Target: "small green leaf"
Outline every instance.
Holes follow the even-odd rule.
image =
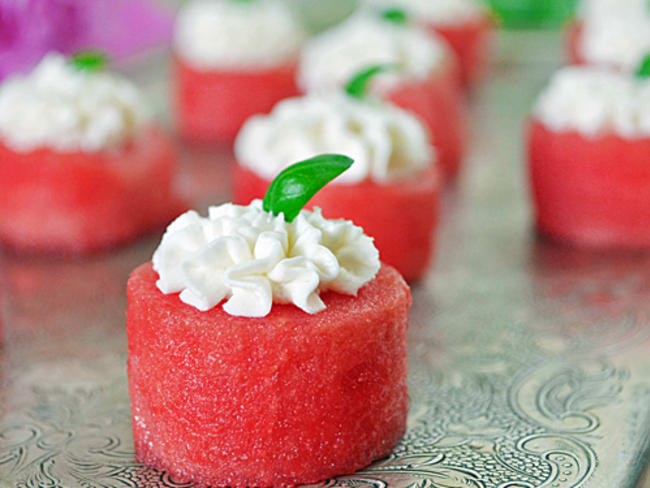
[[[396,7],[392,7],[384,10],[380,13],[381,17],[385,20],[391,22],[395,24],[403,25],[409,22],[409,17],[405,10]]]
[[[108,59],[106,55],[99,51],[93,51],[90,50],[86,51],[81,51],[74,55],[71,60],[72,63],[75,68],[80,71],[95,72],[103,71],[108,63]]]
[[[267,212],[277,215],[284,212],[284,217],[287,222],[293,221],[303,208],[316,193],[332,180],[348,169],[353,164],[353,160],[346,156],[338,154],[323,154],[304,161],[293,164],[281,172],[271,183],[268,189],[263,202],[263,209]]]
[[[650,54],[648,54],[643,60],[636,73],[636,76],[640,78],[650,78]]]
[[[395,70],[399,68],[399,65],[395,64],[388,64],[386,65],[374,65],[360,72],[351,79],[346,86],[345,91],[351,96],[358,99],[362,99],[366,97],[367,93],[368,84],[371,79],[379,73],[391,70]]]

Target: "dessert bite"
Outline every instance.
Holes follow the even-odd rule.
[[[646,61],[635,76],[596,67],[571,67],[560,70],[538,99],[529,128],[528,142],[531,180],[536,213],[537,227],[542,234],[577,245],[599,247],[650,248],[650,229],[647,224],[650,220],[650,166],[648,160],[650,147],[650,57]]]
[[[440,185],[436,162],[436,152],[432,147],[425,127],[412,115],[398,107],[367,96],[365,86],[374,74],[384,70],[380,67],[373,67],[351,80],[346,91],[310,95],[281,101],[270,114],[254,116],[244,125],[235,143],[236,163],[233,176],[233,196],[235,203],[244,204],[263,197],[272,180],[286,167],[286,161],[299,160],[324,152],[340,152],[348,154],[356,160],[355,165],[314,196],[307,207],[319,206],[327,218],[347,218],[363,228],[374,239],[384,262],[393,266],[409,281],[417,280],[427,272],[433,255],[438,216]]]
[[[485,72],[490,61],[492,40],[494,33],[494,25],[488,8],[484,5],[475,0],[364,0],[369,7],[387,9],[398,7],[404,9],[419,25],[432,34],[435,40],[439,36],[446,41],[455,54],[458,62],[458,73],[462,86],[470,88],[478,82]]]
[[[457,79],[455,59],[444,40],[434,38],[411,22],[405,12],[397,9],[391,9],[377,13],[364,12],[356,14],[341,24],[313,38],[303,49],[299,70],[299,84],[306,93],[321,93],[339,89],[347,84],[349,79],[361,71],[376,65],[397,65],[399,69],[382,73],[373,80],[371,91],[416,115],[434,134],[441,169],[446,178],[452,178],[458,174],[465,147],[465,109],[463,95]]]
[[[295,82],[298,53],[306,36],[302,26],[283,0],[193,0],[181,7],[177,18],[174,39],[175,103],[178,128],[182,135],[189,140],[208,142],[232,142],[244,121],[254,114],[268,112],[276,102],[284,98],[297,95],[298,89]]]
[[[155,122],[141,92],[128,80],[105,70],[105,58],[99,53],[83,53],[72,59],[56,54],[47,55],[30,74],[10,76],[0,86],[0,244],[22,253],[43,253],[76,254],[97,251],[125,242],[166,223],[182,208],[172,189],[175,166],[175,148]]]
[[[569,60],[575,64],[588,64],[601,65],[628,72],[633,74],[650,49],[650,4],[645,0],[583,0],[579,5],[575,21],[569,26],[568,35]]]
[[[128,282],[127,334],[129,345],[128,370],[135,448],[139,460],[171,474],[175,479],[215,486],[292,486],[350,473],[388,454],[405,431],[407,408],[407,370],[406,337],[411,296],[407,285],[395,269],[382,263],[370,237],[350,221],[325,219],[319,211],[300,210],[319,188],[350,166],[351,159],[337,155],[324,155],[289,167],[275,179],[264,199],[242,206],[226,204],[210,208],[207,218],[190,210],[170,225],[152,261],[134,270]]]

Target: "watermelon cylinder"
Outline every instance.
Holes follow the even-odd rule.
[[[45,147],[27,152],[16,152],[0,142],[0,244],[21,253],[58,254],[73,255],[100,251],[128,241],[167,223],[184,207],[172,186],[176,170],[176,152],[174,144],[158,128],[152,128],[119,147],[93,152],[62,152]]]
[[[539,121],[534,120],[530,123],[528,144],[531,186],[535,205],[537,229],[544,235],[560,241],[583,247],[645,249],[650,248],[650,180],[650,166],[647,161],[650,150],[650,137],[627,139],[610,132],[591,138],[586,137],[576,131],[553,131]]]
[[[397,271],[385,264],[374,279],[359,290],[357,297],[328,292],[321,294],[327,309],[311,316],[292,305],[274,305],[268,316],[260,318],[230,316],[219,305],[204,313],[180,301],[177,295],[163,295],[154,284],[158,277],[149,262],[133,271],[128,283],[127,333],[129,345],[128,370],[135,448],[139,460],[167,472],[180,481],[190,480],[212,486],[291,486],[351,473],[388,454],[405,431],[407,408],[407,372],[406,337],[411,297],[407,286]]]
[[[192,66],[177,55],[174,59],[174,102],[179,132],[187,140],[206,143],[230,143],[234,140],[239,130],[246,120],[256,114],[269,112],[278,101],[297,95],[299,91],[295,82],[297,62],[293,61],[277,66],[260,69],[220,70],[201,70]]]

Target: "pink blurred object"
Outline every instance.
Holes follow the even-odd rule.
[[[38,62],[49,51],[69,53],[86,48],[100,49],[107,52],[111,58],[119,60],[165,42],[170,38],[172,30],[172,13],[150,0],[0,0],[0,79],[12,72],[26,70]]]

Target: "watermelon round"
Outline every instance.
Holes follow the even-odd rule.
[[[345,218],[364,228],[366,233],[374,238],[382,261],[396,268],[408,282],[420,279],[427,271],[433,255],[438,216],[440,185],[436,168],[432,165],[424,171],[406,180],[388,183],[378,183],[368,180],[354,184],[330,184],[318,192],[307,204],[307,208],[320,207],[327,218]],[[235,203],[246,205],[253,199],[264,197],[270,182],[242,165],[235,164],[233,178],[233,198]]]
[[[121,147],[94,153],[81,152],[63,153],[47,148],[42,148],[26,153],[19,153],[0,143],[0,243],[20,253],[78,254],[98,251],[124,242],[166,224],[182,209],[182,204],[172,191],[176,160],[174,145],[159,129],[152,129]]]
[[[626,139],[612,133],[589,139],[577,132],[559,132],[551,130],[538,121],[533,121],[529,129],[529,147],[530,175],[536,212],[537,227],[541,233],[556,239],[583,246],[619,248],[650,248],[650,167],[648,160],[650,149],[650,138]]]
[[[441,169],[445,179],[453,179],[459,172],[466,145],[466,110],[464,96],[458,82],[455,70],[449,65],[433,75],[429,79],[401,83],[387,94],[387,98],[398,106],[412,113],[420,119],[429,130],[433,144],[436,149]]]
[[[470,88],[478,82],[487,70],[491,56],[491,46],[494,33],[494,26],[489,16],[483,18],[452,24],[438,24],[428,23],[423,27],[444,39],[455,53],[458,60],[458,73],[461,84],[466,88]]]
[[[274,305],[269,315],[262,318],[233,317],[222,310],[220,305],[204,313],[180,301],[177,295],[164,295],[154,286],[158,276],[149,262],[133,271],[128,283],[127,335],[129,352],[128,371],[135,448],[138,460],[167,472],[180,481],[193,481],[212,486],[293,486],[353,472],[388,454],[404,433],[407,410],[407,369],[406,338],[411,297],[407,285],[396,270],[384,265],[374,280],[360,289],[356,297],[326,291],[321,297],[328,308],[312,316],[291,305]]]
[[[175,60],[175,102],[178,127],[182,136],[190,141],[228,143],[233,141],[244,122],[252,115],[269,112],[277,102],[285,98],[298,95],[298,89],[295,81],[297,61],[292,61],[280,66],[266,69],[246,71],[208,71],[196,69],[177,56]]]

